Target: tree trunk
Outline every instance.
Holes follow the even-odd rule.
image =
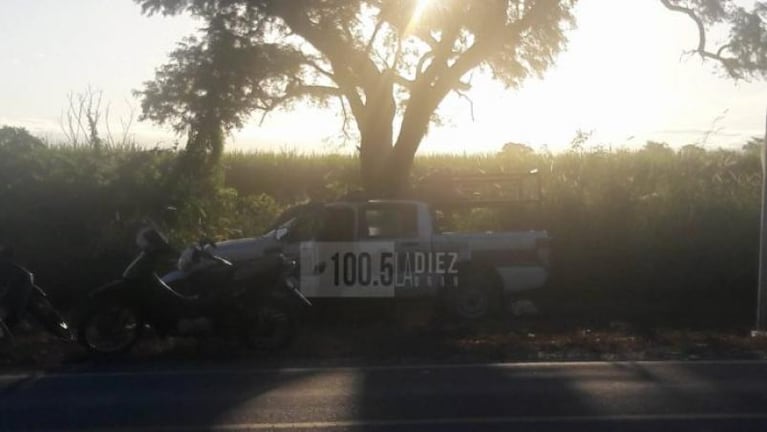
[[[431,87],[426,87],[418,92],[414,92],[403,118],[396,143],[393,139],[393,123],[396,111],[395,101],[393,97],[393,80],[385,74],[377,88],[381,92],[375,92],[376,98],[369,98],[367,102],[367,115],[360,129],[361,135],[361,164],[363,184],[366,191],[370,196],[381,198],[393,198],[402,197],[409,190],[409,179],[416,151],[427,132],[431,117],[446,93],[435,93]]]
[[[399,198],[406,194],[409,188],[409,181],[415,153],[425,133],[414,132],[399,135],[397,146],[393,146],[387,142],[373,137],[363,138],[367,151],[361,152],[361,169],[363,185],[368,196],[375,198]]]
[[[390,157],[385,165],[385,171],[390,175],[390,194],[394,197],[400,197],[406,194],[410,187],[409,180],[416,152],[427,131],[433,109],[432,109],[425,104],[415,108],[421,108],[407,112],[403,120],[400,132]]]
[[[361,133],[360,160],[361,176],[364,189],[370,197],[381,198],[389,197],[390,189],[385,161],[390,159],[393,148],[393,124],[396,112],[396,103],[393,96],[393,78],[391,73],[383,73],[376,84],[367,91],[365,117],[358,124]]]
[[[388,189],[390,181],[387,177],[386,168],[384,161],[390,160],[393,148],[391,138],[387,139],[379,134],[371,133],[366,135],[362,136],[360,150],[360,162],[361,176],[363,187],[367,194],[376,198],[383,198],[389,195]]]

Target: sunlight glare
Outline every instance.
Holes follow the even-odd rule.
[[[682,67],[699,68],[699,64],[686,65],[678,63],[679,53],[692,44],[686,22],[673,15],[663,14],[662,5],[637,3],[628,8],[622,2],[608,3],[594,1],[580,3],[578,8],[579,28],[569,33],[569,48],[557,57],[556,65],[546,72],[543,79],[527,79],[520,88],[506,90],[488,74],[475,74],[470,96],[475,104],[476,121],[472,121],[470,109],[465,100],[452,94],[441,107],[441,112],[454,124],[445,132],[432,134],[423,150],[434,152],[459,152],[470,150],[497,151],[507,142],[520,142],[536,148],[566,149],[577,130],[594,131],[594,142],[607,145],[621,145],[631,136],[638,135],[641,139],[659,136],[659,131],[675,128],[681,122],[679,113],[699,112],[699,107],[691,106],[672,95],[681,87],[678,77]],[[658,31],[649,33],[642,30],[647,22],[653,22]],[[625,19],[604,20],[604,14]]]
[[[417,25],[423,16],[430,4],[431,4],[432,0],[415,0],[416,4],[410,22],[408,26],[408,32],[416,25]]]
[[[431,0],[415,0],[417,1],[417,3],[414,10],[413,19],[414,21],[418,21],[428,7],[431,2]]]

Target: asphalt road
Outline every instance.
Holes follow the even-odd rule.
[[[407,430],[411,431],[494,430],[582,430],[767,431],[767,362],[596,362],[592,363],[496,364],[461,366],[427,366],[336,368],[251,369],[244,366],[168,370],[94,371],[0,375],[0,430],[154,430],[165,431],[188,430]]]

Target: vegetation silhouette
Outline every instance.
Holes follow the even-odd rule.
[[[200,34],[184,39],[170,56],[170,61],[158,69],[154,80],[146,83],[141,91],[143,118],[172,125],[178,133],[187,132],[187,150],[194,158],[192,168],[214,164],[221,158],[225,133],[241,126],[255,113],[266,114],[278,108],[291,108],[304,101],[330,107],[343,114],[343,130],[349,134],[356,125],[362,186],[373,196],[392,196],[404,192],[417,150],[431,123],[438,120],[438,106],[451,92],[468,99],[472,71],[485,71],[509,88],[519,87],[530,76],[542,76],[566,45],[568,30],[574,27],[574,0],[445,0],[327,0],[319,1],[237,0],[136,0],[146,14],[190,14],[205,23]],[[750,11],[731,1],[685,0],[660,0],[668,10],[689,16],[699,29],[699,44],[690,52],[720,63],[727,76],[737,79],[763,76],[767,70],[766,3],[758,1]],[[716,25],[727,25],[731,30],[727,42],[713,51],[707,44],[707,33]]]
[[[506,151],[493,155],[456,156],[440,155],[416,158],[412,173],[416,180],[436,174],[473,175],[484,173],[521,172],[537,166],[541,173],[544,202],[537,222],[554,236],[554,268],[550,287],[541,293],[546,303],[541,310],[556,308],[577,316],[610,319],[642,318],[651,324],[688,325],[694,328],[746,326],[751,323],[756,267],[743,263],[757,263],[761,180],[759,139],[754,138],[740,150],[714,150],[690,146],[677,151],[657,142],[638,150],[607,150],[581,143],[560,154]],[[357,160],[354,156],[226,153],[222,157],[222,185],[199,193],[180,194],[174,167],[182,153],[139,149],[48,146],[33,139],[31,147],[24,144],[31,135],[17,131],[20,141],[0,141],[0,203],[0,239],[13,246],[57,302],[64,305],[119,273],[134,253],[133,238],[140,219],[170,204],[179,208],[177,220],[170,234],[179,248],[205,235],[217,239],[259,235],[287,208],[308,199],[317,184],[325,185],[327,197],[341,196],[362,186]],[[476,208],[443,220],[446,230],[493,230],[510,222],[507,214]]]

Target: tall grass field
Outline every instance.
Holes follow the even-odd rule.
[[[634,320],[650,326],[697,328],[746,328],[753,322],[756,292],[761,176],[758,146],[755,140],[741,150],[707,150],[689,145],[678,151],[653,142],[638,150],[575,149],[554,155],[515,151],[479,156],[418,156],[412,174],[414,181],[434,173],[470,174],[516,172],[537,168],[541,175],[544,201],[533,223],[548,230],[553,238],[553,263],[551,283],[536,296],[543,312],[553,319],[576,319],[590,321]],[[215,180],[205,187],[193,186],[175,174],[178,152],[127,147],[102,149],[47,145],[30,136],[6,134],[0,141],[0,243],[14,245],[18,259],[33,270],[41,283],[61,302],[72,304],[86,291],[118,275],[135,251],[133,237],[142,217],[159,215],[164,207],[172,204],[180,210],[168,227],[178,248],[203,234],[222,239],[260,234],[281,210],[319,194],[329,199],[359,187],[358,161],[353,156],[256,153],[227,153]],[[495,222],[502,228],[507,215],[479,211],[462,214],[452,228],[490,230]]]

